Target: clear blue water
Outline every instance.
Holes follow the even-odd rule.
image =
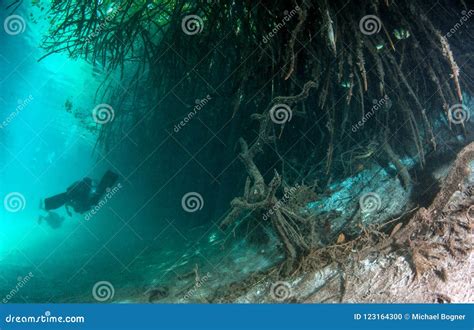
[[[38,62],[45,52],[39,47],[43,35],[47,34],[47,24],[39,18],[39,7],[23,5],[16,14],[27,18],[24,32],[13,35],[0,28],[0,203],[0,302],[148,302],[150,290],[159,288],[168,292],[163,302],[202,302],[221,286],[243,279],[255,271],[266,269],[283,259],[275,238],[271,234],[268,241],[256,244],[231,231],[223,232],[216,226],[226,213],[215,205],[228,207],[229,191],[235,196],[235,187],[218,187],[214,180],[222,173],[211,173],[202,165],[203,161],[184,148],[180,141],[194,138],[182,135],[149,142],[151,153],[142,151],[132,131],[121,131],[120,137],[111,149],[104,149],[97,143],[99,127],[92,118],[93,110],[104,101],[95,93],[105,77],[100,65],[70,58],[64,53],[54,54]],[[408,202],[408,195],[395,177],[379,165],[371,165],[346,179],[332,181],[327,196],[308,203],[302,212],[314,212],[321,215],[336,211],[332,226],[341,228],[346,224],[348,215],[359,203],[358,194],[373,192],[370,182],[377,181],[377,193],[383,197],[380,202],[388,211],[382,216],[376,215],[381,222],[401,212]],[[87,176],[98,181],[107,169],[118,173],[120,186],[94,214],[69,216],[64,209],[59,209],[50,220],[40,206],[44,198],[64,191],[72,183]],[[202,192],[203,212],[186,212],[180,198],[188,192]],[[235,147],[223,141],[204,124],[203,131],[222,144],[221,148],[231,149]],[[409,168],[415,167],[416,160],[406,157],[401,160]],[[231,171],[236,158],[229,164],[222,164],[225,171]],[[101,284],[107,297],[102,298],[96,289]],[[201,284],[195,288],[195,267]],[[1,12],[0,21],[4,22],[9,13]],[[189,108],[177,109],[177,122],[183,118],[178,112]],[[435,130],[442,126],[440,118],[434,125]],[[145,97],[145,91],[138,91],[139,97]],[[120,85],[120,77],[116,75],[115,80]]]
[[[146,290],[158,286],[167,286],[170,291],[170,300],[175,302],[193,279],[178,280],[179,275],[189,273],[198,263],[201,274],[212,273],[207,289],[238,279],[252,271],[270,265],[272,257],[244,247],[244,243],[227,238],[212,222],[191,224],[192,215],[186,214],[180,219],[169,210],[180,207],[180,201],[166,209],[158,209],[154,202],[167,191],[152,190],[144,186],[147,180],[142,169],[147,168],[146,157],[131,163],[125,150],[135,147],[133,141],[124,138],[119,148],[108,152],[96,147],[97,131],[90,115],[91,111],[97,104],[95,92],[102,77],[100,71],[83,61],[69,58],[64,54],[56,54],[36,62],[44,53],[38,46],[45,31],[44,22],[33,23],[29,21],[23,34],[9,35],[2,29],[0,36],[0,118],[4,123],[0,132],[0,195],[3,202],[12,204],[0,208],[0,300],[7,302],[60,302],[97,301],[92,293],[94,285],[102,281],[110,282],[115,294],[106,301],[147,301]],[[65,220],[59,228],[53,228],[39,218],[47,214],[40,208],[40,201],[47,196],[61,192],[73,182],[87,176],[97,180],[109,168],[120,174],[121,189],[89,220],[78,214],[69,217],[63,208],[56,214]],[[233,245],[224,251],[222,243]],[[86,114],[78,119],[74,112]],[[28,11],[22,10],[19,15],[29,15]]]

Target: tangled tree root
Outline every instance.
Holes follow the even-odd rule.
[[[246,168],[249,176],[247,179],[243,196],[234,198],[231,203],[232,209],[225,219],[221,222],[221,227],[225,229],[230,225],[241,218],[244,213],[248,217],[252,217],[256,218],[260,221],[265,221],[270,220],[271,224],[284,246],[287,258],[283,268],[285,274],[288,274],[294,267],[297,260],[313,248],[315,243],[315,222],[311,215],[301,213],[301,207],[300,203],[305,200],[301,193],[307,188],[299,185],[291,187],[285,187],[283,196],[279,199],[276,195],[282,185],[281,177],[275,169],[273,180],[267,185],[253,160],[255,148],[250,151],[247,144],[242,138],[240,141],[242,150],[240,157]],[[299,203],[294,202],[297,195]]]
[[[302,258],[300,270],[292,276],[283,278],[273,269],[255,275],[239,285],[235,284],[220,291],[220,296],[213,297],[215,301],[273,301],[269,294],[256,294],[260,292],[268,292],[271,282],[285,280],[293,293],[286,301],[294,302],[472,302],[474,298],[472,283],[471,264],[473,260],[472,247],[472,235],[473,219],[472,208],[474,197],[474,186],[462,184],[470,174],[469,162],[474,160],[474,142],[460,152],[433,203],[427,208],[419,208],[414,214],[411,210],[405,220],[398,218],[385,225],[365,229],[362,235],[355,240],[312,250],[309,254]]]
[[[212,93],[215,99],[201,119],[210,127],[224,127],[231,116],[234,127],[250,127],[250,118],[260,121],[257,137],[251,129],[245,132],[245,140],[256,139],[250,146],[241,138],[241,158],[248,176],[243,195],[232,200],[230,213],[222,223],[223,228],[248,217],[261,221],[265,215],[284,245],[287,261],[284,274],[300,269],[312,259],[321,264],[321,253],[330,260],[350,254],[354,244],[380,241],[386,233],[372,229],[359,240],[318,250],[316,221],[302,211],[298,203],[278,203],[291,188],[311,192],[303,183],[305,179],[323,178],[322,189],[327,188],[335,175],[352,175],[336,164],[346,154],[353,155],[355,139],[362,145],[368,145],[382,134],[391,131],[400,142],[413,142],[415,150],[403,150],[384,141],[382,148],[396,167],[406,189],[410,190],[412,180],[398,157],[418,158],[422,166],[430,149],[437,146],[432,127],[448,109],[462,100],[463,90],[472,91],[472,83],[468,78],[473,69],[468,60],[472,53],[469,33],[456,33],[448,40],[440,34],[450,21],[439,20],[433,8],[426,10],[427,2],[420,0],[386,1],[366,0],[351,4],[341,0],[240,2],[224,3],[209,1],[165,1],[154,4],[126,0],[106,17],[104,3],[54,0],[50,3],[51,29],[43,44],[47,56],[60,52],[102,64],[108,71],[110,80],[104,80],[102,97],[114,101],[115,116],[114,125],[102,125],[99,141],[106,149],[121,140],[124,131],[136,131],[138,140],[153,141],[161,139],[163,118],[167,121],[176,115],[176,99],[162,96],[172,94],[181,101]],[[441,192],[433,204],[434,209],[420,209],[411,223],[395,232],[388,247],[409,245],[409,241],[397,241],[423,224],[430,229],[453,190]],[[270,107],[279,103],[291,108],[295,117],[299,117],[298,129],[284,131],[286,123],[274,123],[269,119]],[[371,109],[374,120],[352,136],[347,127],[367,117],[367,102],[388,97],[392,102],[391,108],[384,106],[379,112]],[[200,37],[191,38],[182,28],[183,18],[192,13],[202,17],[206,27]],[[277,157],[280,161],[267,168],[258,168],[253,159],[265,146],[272,146],[272,151],[265,158]],[[359,26],[367,16],[378,16],[383,33],[369,33]],[[422,244],[411,249],[413,264],[420,264],[430,258]],[[126,79],[132,93],[123,93],[122,88],[111,88],[114,70]],[[284,11],[296,17],[270,41],[265,37],[281,24]],[[390,36],[399,28],[409,32],[412,37],[394,42]],[[459,11],[468,9],[464,0],[440,2]],[[284,169],[293,157],[296,174],[290,175]],[[276,173],[267,185],[262,172]],[[124,71],[131,66],[136,72],[125,78]],[[203,58],[199,55],[203,49],[214,49]],[[149,97],[143,98],[139,90],[149,90]],[[159,103],[160,111],[149,112]],[[453,176],[447,184],[459,181]],[[312,142],[293,145],[300,140]],[[239,108],[246,113],[237,117]],[[169,51],[171,46],[183,52]],[[204,79],[208,84],[195,83]],[[338,271],[344,273],[341,262]],[[198,135],[188,134],[191,140]],[[234,135],[227,136],[234,143]],[[464,58],[464,64],[455,61]]]

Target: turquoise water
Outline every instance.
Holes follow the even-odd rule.
[[[130,138],[125,138],[115,150],[105,151],[96,147],[98,129],[90,114],[98,102],[94,94],[104,76],[100,68],[81,60],[68,58],[67,54],[55,54],[37,63],[44,52],[38,47],[46,25],[40,21],[35,24],[28,21],[24,33],[9,36],[2,28],[0,59],[0,114],[3,124],[0,134],[0,194],[5,206],[0,209],[0,298],[5,302],[58,302],[99,301],[93,294],[94,284],[105,282],[110,283],[114,291],[106,301],[147,301],[146,291],[157,286],[166,286],[170,293],[169,301],[178,301],[195,278],[176,279],[182,274],[189,273],[198,264],[200,274],[210,273],[207,289],[241,278],[251,271],[270,265],[273,257],[258,250],[243,248],[244,242],[237,242],[218,230],[214,223],[194,222],[193,215],[182,212],[177,217],[173,209],[181,207],[180,199],[166,208],[155,203],[167,190],[146,186],[149,173],[148,157],[129,159],[127,152],[137,147]],[[43,198],[63,191],[73,182],[87,176],[98,180],[107,169],[111,169],[120,175],[120,187],[97,213],[87,218],[79,214],[69,217],[63,208],[55,212],[62,223],[57,229],[38,219],[47,214],[39,206]],[[18,13],[26,17],[30,10],[37,15],[37,9],[23,9]],[[223,250],[224,243],[231,248]]]
[[[123,76],[117,71],[108,77],[100,63],[69,57],[65,51],[46,56],[40,45],[49,32],[43,10],[34,1],[24,3],[15,13],[20,31],[7,31],[8,11],[2,11],[0,33],[0,219],[0,301],[5,303],[30,302],[207,302],[226,285],[246,278],[257,271],[268,269],[283,259],[283,247],[270,225],[241,220],[240,225],[223,232],[218,226],[229,210],[231,198],[242,195],[246,172],[238,158],[239,136],[255,138],[258,127],[247,120],[265,101],[258,101],[280,91],[271,84],[252,86],[253,74],[243,74],[225,60],[191,65],[176,55],[169,58],[194,73],[185,77],[171,77],[179,82],[168,92],[138,79],[140,88],[132,89],[127,83],[137,64],[128,62]],[[355,235],[360,228],[358,220],[364,225],[383,222],[400,215],[410,206],[412,190],[406,192],[397,174],[397,168],[386,159],[380,159],[371,148],[382,149],[377,141],[369,141],[370,130],[357,126],[347,148],[353,145],[358,153],[344,153],[335,149],[334,174],[328,175],[324,159],[330,154],[324,141],[328,138],[325,115],[316,108],[308,118],[299,118],[300,110],[289,125],[275,126],[276,144],[255,161],[268,183],[277,167],[284,180],[303,180],[313,193],[297,206],[302,215],[315,213],[323,243],[333,243],[340,233]],[[85,177],[98,181],[108,169],[118,174],[119,179],[94,209],[83,214],[68,214],[63,207],[48,215],[42,208],[43,198],[63,192],[74,182]],[[440,176],[428,176],[420,191],[434,191],[461,144],[469,142],[473,138],[446,134],[448,126],[445,112],[440,112],[431,118],[439,145],[449,157],[444,162],[430,161],[432,173],[440,172]],[[418,184],[419,163],[409,136],[402,131],[391,142],[400,154],[401,163],[414,174],[414,186]],[[218,68],[216,76],[231,74],[213,87],[201,75],[200,65]],[[231,102],[245,101],[235,113],[229,112],[229,96],[225,93],[236,93]],[[361,198],[369,196],[369,209],[375,204],[375,212],[364,211]],[[472,116],[472,98],[465,98],[468,118]],[[107,6],[106,14],[113,14],[116,7],[100,0],[100,5]],[[104,127],[114,127],[114,134],[103,136]],[[242,78],[251,87],[239,89]],[[378,126],[375,117],[366,126]],[[348,82],[342,82],[344,89],[352,85]],[[205,88],[187,91],[196,85]],[[190,84],[179,84],[184,79],[189,79]],[[301,89],[296,83],[291,93]],[[151,82],[159,85],[160,76]],[[303,133],[295,142],[296,132]],[[382,111],[393,111],[391,105]],[[118,94],[102,94],[113,91]]]

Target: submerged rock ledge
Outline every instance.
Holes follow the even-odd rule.
[[[238,297],[230,293],[225,297],[215,298],[221,302],[254,303],[287,302],[316,303],[459,303],[474,302],[473,275],[472,230],[474,215],[474,143],[470,143],[459,153],[447,176],[443,181],[441,189],[430,207],[418,209],[408,222],[375,245],[358,250],[352,249],[345,259],[336,260],[321,269],[304,272],[290,278],[274,280],[264,279],[253,285],[248,285]]]

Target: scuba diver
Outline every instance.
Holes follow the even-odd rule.
[[[106,192],[106,190],[112,188],[119,176],[113,172],[108,170],[97,185],[88,177],[74,183],[71,186],[67,188],[66,192],[55,195],[44,200],[44,209],[48,211],[56,209],[64,205],[69,216],[72,216],[71,212],[68,208],[72,208],[77,213],[83,214],[95,206]]]

